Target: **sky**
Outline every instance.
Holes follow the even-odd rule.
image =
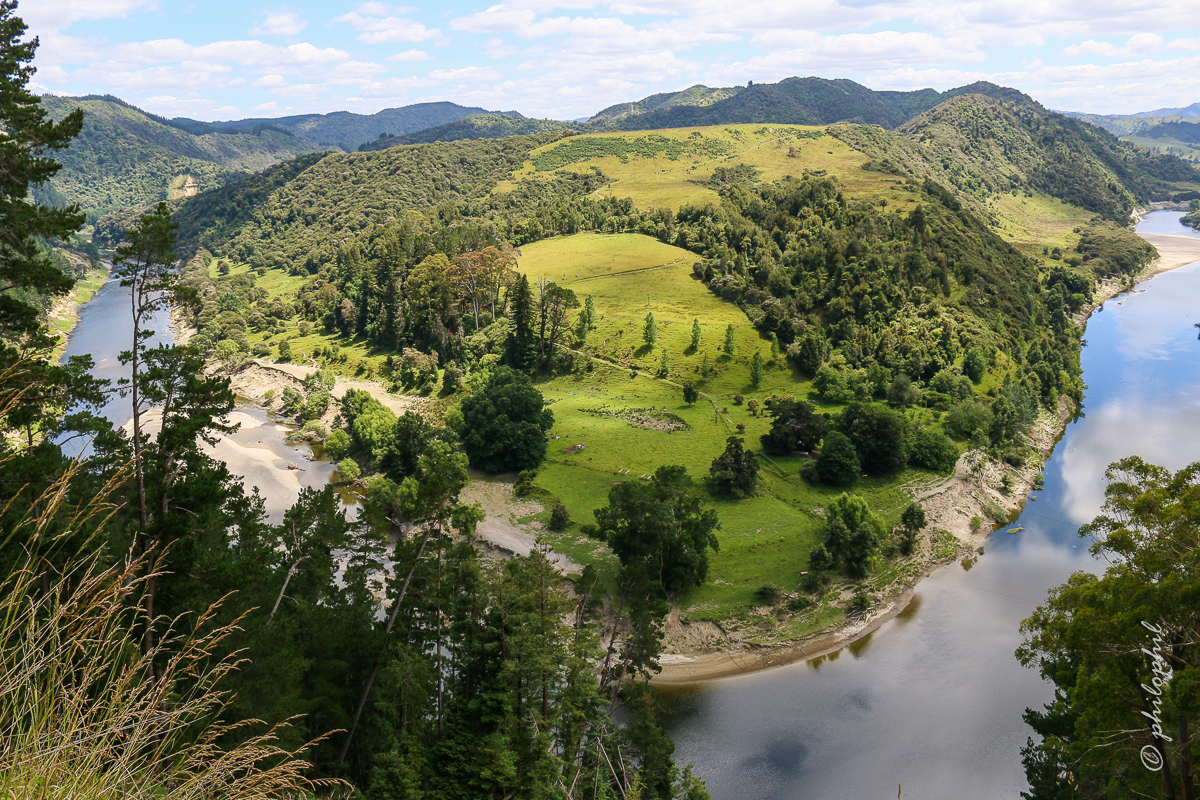
[[[516,110],[528,116],[578,120],[613,104],[694,85],[727,86],[808,76],[851,79],[876,90],[946,89],[982,80],[1020,89],[1052,109],[1124,114],[1200,102],[1200,0],[801,0],[513,0],[496,4],[458,0],[399,5],[385,3],[257,2],[253,0],[22,0],[16,10],[39,40],[32,90],[57,95],[112,94],[152,113],[211,121],[343,110],[365,113],[420,102],[444,100],[495,110]]]

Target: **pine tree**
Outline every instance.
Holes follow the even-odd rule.
[[[705,353],[700,370],[701,377],[706,380],[711,376],[711,368],[709,362],[709,357],[707,353]]]
[[[535,326],[536,311],[532,289],[526,276],[522,273],[512,291],[512,312],[513,332],[508,354],[509,362],[514,368],[528,373],[533,371],[536,365],[537,345]]]
[[[668,348],[663,348],[660,363],[660,375],[666,377],[669,373],[671,365]]]
[[[698,347],[701,341],[702,331],[698,318],[693,321],[691,337],[691,348],[695,351]]]
[[[596,311],[593,297],[589,294],[586,298],[584,306],[583,313],[586,317],[588,329],[590,329],[594,327],[596,323]]]
[[[778,360],[781,353],[781,349],[779,339],[777,334],[773,332],[772,337],[771,354],[772,360]]]
[[[756,350],[753,356],[751,366],[751,383],[756,388],[760,385],[763,378],[764,368],[763,359],[760,352]]]
[[[736,350],[735,337],[735,330],[733,325],[729,324],[726,329],[725,334],[723,350],[726,355],[733,356]]]
[[[652,312],[647,314],[644,325],[643,334],[643,339],[646,344],[652,348],[655,346],[658,336],[656,321]]]

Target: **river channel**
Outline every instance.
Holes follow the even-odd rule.
[[[208,452],[226,463],[231,472],[242,479],[247,490],[256,488],[262,496],[268,517],[273,522],[281,521],[284,511],[294,503],[302,487],[323,488],[330,480],[335,469],[331,463],[312,459],[312,449],[306,444],[289,444],[284,440],[294,428],[278,420],[271,413],[240,399],[227,421],[239,425],[235,433],[221,437],[215,448],[208,448]],[[94,362],[93,375],[109,380],[113,386],[131,373],[119,360],[120,352],[131,348],[133,333],[129,289],[120,286],[119,280],[110,277],[89,302],[80,308],[78,322],[70,335],[64,356],[90,354]],[[125,426],[132,418],[131,401],[114,393],[101,412],[114,426]],[[157,332],[147,344],[151,347],[172,342],[168,312],[164,310],[156,315],[148,326]],[[71,441],[63,446],[69,455],[77,455],[81,449],[79,441]]]
[[[1084,415],[1069,425],[1045,468],[1045,490],[1033,493],[1018,522],[1025,530],[1018,534],[993,533],[978,561],[948,566],[921,582],[908,609],[867,638],[825,658],[752,675],[668,690],[676,714],[670,725],[679,764],[693,763],[716,800],[828,800],[901,797],[922,799],[1001,798],[1016,800],[1026,784],[1019,750],[1033,732],[1020,719],[1025,707],[1039,707],[1053,696],[1050,686],[1015,660],[1020,622],[1075,570],[1102,571],[1076,529],[1096,515],[1103,501],[1105,467],[1111,462],[1132,454],[1175,470],[1200,459],[1200,344],[1194,324],[1200,320],[1200,262],[1159,275],[1109,302],[1089,320],[1082,357],[1086,389]],[[1154,212],[1138,226],[1139,233],[1197,234],[1179,223],[1179,212]]]

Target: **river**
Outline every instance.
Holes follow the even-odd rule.
[[[910,608],[866,638],[826,658],[752,675],[666,690],[676,714],[669,726],[679,764],[694,763],[715,800],[830,800],[836,798],[891,798],[902,786],[904,799],[1016,798],[1027,788],[1019,751],[1033,732],[1020,719],[1025,707],[1039,707],[1053,696],[1051,687],[1015,660],[1020,624],[1046,596],[1048,590],[1079,570],[1101,572],[1076,529],[1096,515],[1103,501],[1105,467],[1111,462],[1132,454],[1175,470],[1200,458],[1200,346],[1194,324],[1200,320],[1200,264],[1192,264],[1142,282],[1135,291],[1112,299],[1089,320],[1082,357],[1086,390],[1083,415],[1070,425],[1045,467],[1045,487],[1028,503],[1018,522],[1026,531],[1014,535],[992,534],[979,560],[945,567],[919,584]],[[1139,225],[1138,232],[1198,236],[1178,223],[1180,212],[1153,212]]]
[[[1021,721],[1022,710],[1049,700],[1051,687],[1017,663],[1012,653],[1021,642],[1018,627],[1051,588],[1077,569],[1098,570],[1075,530],[1095,515],[1103,500],[1105,465],[1132,453],[1175,470],[1200,457],[1200,347],[1193,324],[1199,320],[1200,264],[1157,275],[1134,292],[1111,300],[1089,321],[1082,361],[1087,388],[1083,416],[1070,424],[1045,469],[1045,488],[1020,516],[1023,534],[993,534],[981,559],[938,571],[920,584],[908,609],[868,637],[828,657],[749,676],[666,691],[677,714],[670,724],[679,763],[694,763],[716,800],[817,800],[827,798],[887,798],[902,784],[906,796],[925,799],[1016,798],[1026,785],[1018,751],[1031,732]],[[249,488],[257,485],[276,521],[303,486],[324,486],[333,465],[305,460],[309,448],[285,443],[289,428],[249,403],[240,403],[232,418],[243,426],[216,451]],[[99,376],[114,380],[126,373],[117,358],[132,340],[127,291],[111,279],[81,311],[66,354],[91,353]],[[1178,223],[1179,212],[1154,212],[1139,225],[1139,232],[1198,236]],[[128,401],[116,397],[103,412],[116,425],[129,420]],[[170,339],[165,312],[153,322],[161,342]],[[288,461],[303,466],[304,472],[285,469]]]
[[[296,500],[302,487],[323,488],[330,480],[335,468],[330,462],[310,460],[313,450],[306,444],[289,444],[284,440],[294,428],[278,420],[271,413],[240,399],[228,420],[240,426],[236,433],[221,437],[215,448],[208,448],[209,453],[225,461],[231,472],[242,479],[247,489],[257,488],[263,498],[268,517],[273,523],[281,520],[283,512]],[[78,323],[70,334],[64,356],[90,354],[96,364],[91,374],[110,381],[114,387],[118,380],[129,375],[129,369],[120,363],[119,353],[131,347],[133,334],[129,289],[121,287],[117,278],[110,278],[80,310]],[[122,426],[132,420],[131,401],[114,393],[101,412],[113,425]],[[151,347],[172,342],[168,311],[162,309],[149,324],[157,332],[147,345]],[[70,455],[77,455],[84,449],[77,440],[64,443],[64,450]],[[352,506],[354,498],[343,497],[344,502],[349,500]],[[289,464],[297,465],[301,469],[290,469]]]

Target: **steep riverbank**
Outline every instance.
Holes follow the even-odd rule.
[[[685,685],[750,673],[831,654],[868,636],[885,622],[903,613],[917,585],[936,571],[961,560],[966,563],[982,552],[990,534],[1007,526],[998,517],[1000,511],[1013,520],[1033,493],[1036,479],[1075,413],[1071,403],[1063,398],[1055,415],[1043,411],[1025,442],[1040,455],[1019,469],[984,459],[979,451],[969,451],[960,458],[953,477],[914,493],[914,498],[926,508],[927,528],[917,553],[907,561],[909,578],[882,588],[875,605],[866,613],[847,619],[836,627],[799,640],[766,647],[748,644],[709,621],[695,624],[681,621],[678,610],[667,621],[662,670],[652,681],[660,685]],[[1156,275],[1200,260],[1200,238],[1159,232],[1139,234],[1157,248],[1159,257],[1132,280],[1135,285]],[[1128,282],[1108,282],[1097,287],[1094,302],[1076,317],[1075,323],[1084,327],[1093,311],[1129,288]],[[1011,477],[1007,492],[999,488],[1005,472]],[[949,533],[954,541],[937,538],[939,532]],[[972,519],[986,520],[983,525],[972,525]]]

